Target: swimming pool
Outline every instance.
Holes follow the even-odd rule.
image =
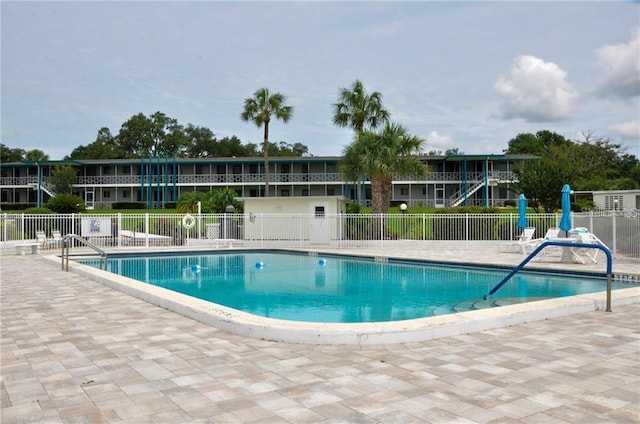
[[[508,273],[508,269],[485,268],[445,265],[403,260],[380,260],[332,255],[322,255],[269,251],[229,251],[194,255],[189,254],[138,256],[111,256],[107,265],[108,271],[150,284],[255,315],[282,320],[329,323],[373,323],[416,319],[550,298],[555,298],[603,291],[606,282],[603,278],[535,272],[520,272],[488,300],[482,300],[483,296]],[[99,261],[85,260],[79,262],[99,268]],[[626,283],[614,282],[613,289],[629,287]]]

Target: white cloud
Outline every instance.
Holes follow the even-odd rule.
[[[640,139],[640,121],[628,121],[609,126],[609,129],[613,131],[623,138],[628,139]]]
[[[444,135],[440,134],[436,131],[431,131],[426,137],[426,139],[423,150],[427,152],[432,150],[443,151],[447,150],[455,147],[455,142],[453,138],[449,135]]]
[[[507,76],[500,76],[494,85],[494,90],[502,99],[503,118],[522,118],[530,122],[542,122],[563,120],[569,117],[576,105],[579,95],[577,91],[566,81],[567,72],[554,63],[544,61],[531,55],[521,55],[516,58]]]
[[[640,95],[640,28],[637,28],[627,44],[607,45],[596,50],[596,64],[601,69],[602,73],[598,81],[598,93],[603,96],[610,96],[626,98],[634,97]]]

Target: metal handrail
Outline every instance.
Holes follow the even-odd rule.
[[[487,301],[488,296],[492,295],[496,292],[514,275],[519,271],[534,257],[543,249],[549,246],[556,246],[576,248],[593,248],[602,250],[607,258],[606,275],[607,279],[606,300],[606,312],[612,312],[611,305],[612,265],[613,259],[610,250],[606,247],[598,243],[578,243],[559,241],[546,241],[542,243],[501,281],[482,298]]]
[[[63,237],[62,242],[62,270],[69,271],[69,240],[76,240],[94,250],[100,255],[101,260],[100,265],[100,269],[107,270],[107,253],[103,250],[88,241],[80,236],[76,234],[68,234]]]

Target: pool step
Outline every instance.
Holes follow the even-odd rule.
[[[433,311],[433,315],[441,315],[489,308],[494,307],[504,306],[534,301],[548,299],[545,297],[529,297],[527,298],[513,297],[503,298],[481,300],[472,300],[460,302],[453,305],[446,304],[435,307]]]

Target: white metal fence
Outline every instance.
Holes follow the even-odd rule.
[[[101,247],[149,247],[160,246],[217,247],[223,244],[251,247],[327,247],[416,249],[469,247],[468,242],[493,244],[498,241],[517,239],[521,231],[517,226],[518,214],[395,214],[381,215],[357,214],[324,215],[272,214],[206,214],[189,216],[180,214],[66,214],[46,215],[0,214],[2,248],[9,249],[18,242],[36,239],[36,232],[44,232],[48,240],[43,244],[44,248],[57,246],[50,242],[53,231],[59,231],[63,234],[76,234]],[[615,256],[640,259],[640,218],[637,210],[572,213],[573,227],[585,227],[603,241],[612,251]],[[542,237],[550,227],[558,227],[561,214],[527,214],[528,225],[536,228],[536,237]]]

